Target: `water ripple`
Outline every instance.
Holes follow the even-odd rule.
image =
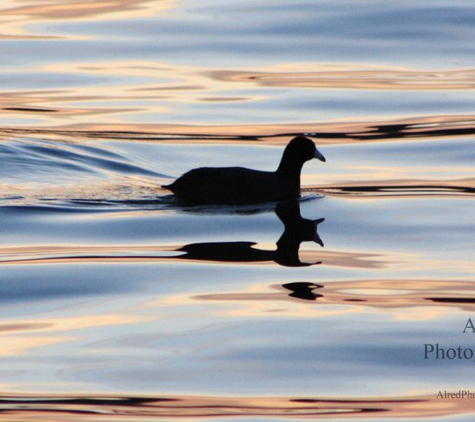
[[[286,143],[289,137],[300,135],[304,134],[315,139],[321,144],[342,144],[378,141],[413,141],[419,139],[429,139],[460,137],[472,137],[475,133],[475,115],[462,115],[458,116],[431,116],[386,122],[346,123],[320,123],[266,125],[228,126],[224,125],[212,126],[183,126],[180,131],[180,125],[149,125],[150,131],[138,130],[135,126],[121,125],[120,129],[112,125],[100,125],[96,127],[83,125],[79,129],[63,128],[42,129],[38,128],[28,128],[0,127],[0,137],[8,139],[12,137],[27,136],[66,139],[91,139],[160,142],[191,142],[202,141],[206,143],[254,142],[258,141],[280,145]]]
[[[271,71],[264,72],[236,71],[229,70],[223,71],[212,71],[208,73],[210,77],[220,81],[224,81],[248,83],[253,83],[266,87],[322,88],[331,89],[343,88],[348,89],[405,90],[460,90],[475,89],[475,69],[460,69],[445,71],[398,69],[379,67],[372,69],[356,69],[351,65],[318,66],[318,70],[308,71],[301,71],[301,65],[297,71],[290,70],[281,72]]]
[[[232,417],[247,418],[258,417],[267,420],[285,420],[292,417],[316,419],[343,416],[350,418],[370,417],[375,414],[384,414],[384,418],[439,417],[447,415],[474,413],[468,400],[450,400],[421,395],[417,396],[376,398],[344,398],[334,399],[323,397],[302,398],[296,397],[289,398],[279,397],[252,397],[158,396],[72,396],[62,395],[44,396],[2,395],[0,399],[0,412],[12,418],[48,418],[67,417],[69,421],[81,421],[88,416],[100,416],[103,421],[125,420],[144,421],[153,418],[187,418]]]
[[[344,195],[350,197],[405,197],[442,196],[475,196],[475,179],[467,179],[465,180],[449,182],[435,181],[390,181],[385,184],[376,185],[366,184],[363,182],[356,184],[349,184],[345,186],[305,187],[303,192],[318,192],[327,195]]]

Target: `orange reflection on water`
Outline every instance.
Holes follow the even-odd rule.
[[[58,246],[39,245],[35,246],[19,246],[0,248],[0,265],[15,264],[19,265],[34,264],[47,264],[60,263],[65,264],[83,262],[131,262],[160,260],[175,261],[185,261],[209,263],[209,260],[188,259],[186,253],[181,252],[180,247],[166,246],[68,246]],[[350,252],[340,252],[305,250],[298,254],[303,262],[310,263],[323,262],[327,265],[342,267],[375,269],[389,266],[394,259],[389,260],[381,255]],[[275,265],[274,260],[262,261],[239,262],[240,264]],[[222,261],[223,265],[228,265],[234,261]],[[219,259],[212,262],[219,263]]]
[[[21,320],[9,321],[5,323],[0,323],[0,330],[3,339],[0,349],[0,356],[17,356],[21,354],[33,353],[37,348],[62,343],[74,342],[81,340],[80,330],[89,329],[99,329],[110,326],[132,324],[140,324],[155,319],[151,317],[112,313],[108,314],[98,314],[72,317],[52,318],[43,319],[39,317],[32,320]]]
[[[222,81],[257,84],[266,87],[290,87],[328,89],[366,89],[389,90],[463,90],[475,88],[475,69],[460,69],[439,71],[435,70],[416,70],[401,68],[349,64],[331,65],[327,64],[310,66],[303,64],[282,65],[276,69],[260,71],[245,71],[237,70],[213,71],[209,72],[210,77]]]
[[[28,420],[44,420],[61,422],[92,421],[151,421],[160,418],[171,418],[190,419],[215,417],[220,418],[256,418],[261,417],[267,420],[292,418],[307,419],[337,419],[426,418],[441,417],[449,415],[468,414],[475,412],[474,399],[457,399],[437,398],[438,391],[430,395],[413,395],[390,397],[369,397],[365,398],[353,397],[335,399],[326,397],[222,397],[200,396],[122,396],[85,394],[76,396],[60,394],[44,395],[0,395],[0,405],[5,414],[0,416],[0,421],[18,422]]]
[[[407,178],[395,179],[385,179],[384,169],[381,169],[381,173],[377,174],[370,180],[363,180],[354,173],[341,173],[329,183],[319,183],[319,185],[312,188],[311,186],[305,187],[304,191],[315,191],[324,193],[326,195],[344,195],[350,197],[361,197],[365,198],[378,197],[397,198],[418,196],[416,197],[431,196],[458,195],[471,195],[475,194],[475,178],[464,178],[462,179],[452,178],[448,180],[420,179]],[[467,168],[461,167],[462,168],[452,169],[452,173],[460,172],[460,175],[472,171]],[[433,174],[439,176],[442,171],[437,168],[433,168]],[[399,168],[399,171],[393,170],[402,174],[407,172],[404,168]],[[355,178],[360,180],[354,182]],[[426,170],[430,172],[430,167]]]
[[[3,0],[0,6],[0,14],[2,18],[0,24],[0,40],[46,40],[69,39],[67,40],[86,38],[82,35],[72,34],[51,35],[45,29],[45,33],[40,33],[42,26],[54,21],[78,21],[85,20],[89,21],[100,19],[105,15],[110,19],[130,19],[135,17],[159,15],[175,6],[175,0],[50,0],[46,1],[28,0]],[[34,24],[35,28],[31,29]]]
[[[74,245],[53,246],[49,245],[35,245],[31,246],[16,246],[0,248],[0,265],[48,265],[59,264],[63,265],[84,263],[88,264],[105,262],[114,264],[131,263],[189,262],[206,265],[210,263],[224,265],[256,265],[260,266],[273,265],[285,265],[285,261],[277,261],[273,258],[275,246],[267,250],[255,249],[255,251],[261,253],[264,257],[259,254],[256,260],[240,260],[237,254],[235,259],[222,259],[218,256],[193,256],[185,252],[187,246],[167,245],[158,245],[154,246],[146,245],[127,246],[107,245],[92,245],[88,246]],[[468,258],[464,260],[438,260],[415,253],[394,252],[382,254],[353,252],[309,249],[305,248],[298,252],[299,266],[332,266],[340,268],[350,268],[376,271],[386,269],[391,269],[395,271],[418,271],[439,270],[470,273],[475,271],[475,264]],[[226,243],[222,244],[218,242],[215,247],[220,250],[220,245],[227,247]]]
[[[473,292],[475,282],[471,281],[443,280],[354,280],[346,282],[333,282],[325,284],[324,288],[319,289],[318,293],[322,294],[321,302],[332,304],[346,304],[354,302],[358,305],[389,309],[415,307],[445,308],[442,312],[449,311],[447,308],[457,308],[472,312],[475,308],[475,296]],[[416,319],[431,319],[441,314],[427,314],[424,309],[419,309]]]
[[[442,280],[403,280],[393,279],[389,280],[355,280],[336,282],[326,282],[322,281],[285,283],[281,285],[274,285],[275,292],[269,292],[268,285],[254,285],[245,292],[193,295],[193,299],[203,301],[214,301],[244,304],[244,309],[228,311],[235,316],[263,315],[271,309],[279,309],[279,313],[295,317],[304,317],[343,314],[355,312],[365,312],[364,307],[371,307],[390,311],[405,308],[404,314],[401,318],[400,313],[395,313],[395,319],[424,320],[436,319],[450,313],[455,308],[465,311],[473,312],[475,308],[474,281]],[[415,312],[408,314],[407,308],[418,308]],[[344,305],[344,308],[335,308],[334,305]]]
[[[0,106],[3,112],[18,119],[25,119],[23,126],[33,125],[31,121],[46,122],[50,125],[63,125],[66,119],[74,118],[74,124],[90,124],[92,115],[95,121],[104,124],[116,124],[123,123],[126,116],[140,121],[146,119],[148,115],[160,116],[175,112],[185,103],[252,101],[260,100],[259,96],[248,97],[238,93],[234,96],[221,94],[227,90],[227,83],[211,80],[202,74],[202,69],[154,62],[136,61],[92,62],[60,62],[52,63],[30,70],[38,75],[58,79],[75,75],[78,85],[64,87],[60,85],[40,90],[17,90],[0,94]],[[97,81],[92,83],[80,83],[81,79]],[[141,127],[147,129],[141,121]]]
[[[74,341],[77,338],[70,336],[60,336],[56,337],[42,336],[27,336],[21,335],[17,336],[9,334],[5,335],[2,335],[3,339],[0,350],[0,356],[4,357],[9,356],[18,356],[27,353],[31,353],[37,348],[50,346],[66,342]]]
[[[114,19],[130,19],[131,17],[146,16],[152,16],[174,7],[176,0],[57,0],[49,0],[45,1],[31,0],[3,0],[0,10],[2,18],[8,17],[8,23],[16,22],[19,25],[24,25],[42,22],[46,20],[72,20],[93,19],[98,18],[103,15],[112,15]],[[8,39],[8,36],[3,29],[4,37]],[[3,28],[5,20],[1,24]]]
[[[26,113],[43,119],[41,112],[35,112],[34,107],[51,110],[46,115],[49,122],[54,125],[48,128],[42,128],[29,122],[20,127],[10,126],[0,126],[0,136],[5,137],[29,135],[41,137],[48,136],[68,142],[75,138],[88,139],[111,139],[116,140],[164,142],[187,142],[211,144],[227,144],[235,142],[253,144],[257,142],[272,145],[286,145],[291,137],[303,133],[310,133],[319,145],[388,141],[393,142],[443,138],[447,139],[455,137],[472,137],[475,133],[475,115],[462,115],[428,116],[380,121],[313,122],[293,123],[231,125],[223,123],[218,125],[208,124],[141,123],[139,128],[137,124],[115,121],[96,120],[93,124],[89,119],[82,121],[75,119],[67,124],[60,119],[61,107],[52,113],[53,107],[49,107],[47,103],[57,101],[81,101],[82,95],[62,97],[60,90],[50,98],[47,91],[43,97],[41,92],[17,93],[2,94],[7,106],[14,109],[6,112],[16,114],[20,117]],[[174,95],[179,91],[187,92],[185,81],[183,85],[177,85],[170,89]],[[95,99],[101,98],[90,91],[91,97],[84,97]],[[154,87],[146,87],[145,91],[153,92]],[[92,114],[102,112],[98,106]],[[193,86],[193,90],[209,88]]]

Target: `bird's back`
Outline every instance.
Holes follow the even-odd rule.
[[[270,172],[248,169],[240,167],[232,167],[220,168],[204,167],[191,170],[183,175],[173,183],[164,187],[170,190],[183,202],[199,204],[246,204],[262,202],[263,198],[269,201],[278,200],[282,193],[279,188],[278,177],[275,172]]]

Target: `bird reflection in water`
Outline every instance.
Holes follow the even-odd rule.
[[[325,286],[312,283],[304,282],[294,282],[290,283],[286,283],[281,286],[292,292],[288,296],[304,300],[309,300],[314,301],[324,296],[322,294],[314,293],[313,289],[323,288]]]
[[[284,202],[277,205],[275,212],[284,225],[284,232],[276,243],[276,250],[266,250],[254,248],[255,242],[240,241],[234,242],[213,242],[189,244],[176,250],[186,253],[178,258],[193,260],[227,262],[274,262],[280,265],[290,267],[300,267],[321,264],[321,261],[310,263],[301,262],[299,258],[299,247],[302,242],[312,241],[323,247],[323,242],[317,232],[318,225],[323,222],[324,218],[313,220],[302,218],[298,201]]]

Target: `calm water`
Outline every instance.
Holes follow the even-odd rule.
[[[401,2],[320,0],[308,1],[128,0],[3,0],[0,12],[0,139],[0,335],[0,421],[149,421],[161,419],[266,420],[313,418],[395,420],[471,420],[475,410],[475,345],[475,248],[475,48],[473,42],[475,7],[471,2],[448,0]],[[161,187],[192,167],[215,165],[274,169],[289,138],[298,133],[310,133],[328,162],[311,161],[304,166],[302,198],[294,203],[235,207],[182,207]],[[304,233],[294,230],[297,223],[307,227]]]

